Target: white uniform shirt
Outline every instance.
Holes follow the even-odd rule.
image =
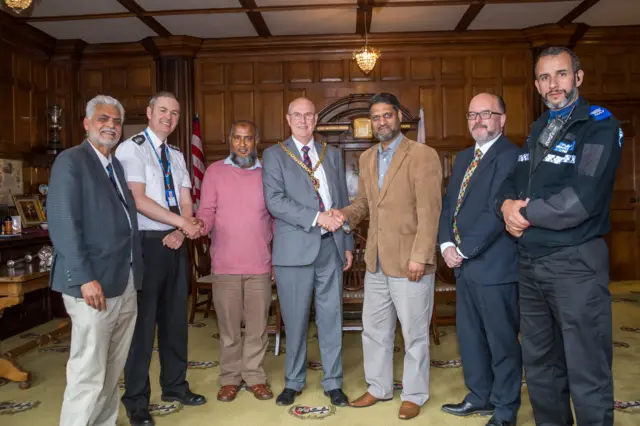
[[[314,173],[314,177],[319,180],[320,186],[318,191],[326,209],[328,212],[332,205],[332,201],[328,185],[328,182],[322,165],[320,165]],[[307,145],[310,148],[308,152],[311,162],[313,168],[319,160],[319,154],[316,149],[313,138]],[[292,136],[292,138],[300,154],[301,158],[305,158],[302,149],[305,145],[298,141]],[[316,225],[319,214],[318,213],[313,222],[312,226]],[[323,234],[327,232],[326,230],[322,229],[321,233]],[[319,204],[318,206],[318,210],[319,212]]]
[[[159,148],[163,142],[148,128],[144,131],[123,142],[116,150],[116,156],[123,166],[127,181],[146,184],[145,194],[160,205],[169,210],[165,194],[165,182],[164,173],[159,160],[162,154]],[[176,148],[169,145],[169,159],[177,204],[180,205],[181,193],[181,188],[191,188],[191,182],[183,154]],[[173,229],[173,226],[152,220],[138,212],[138,224],[140,230],[153,230],[164,231]],[[147,133],[151,141],[146,137]]]

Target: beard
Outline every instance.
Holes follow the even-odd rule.
[[[495,138],[499,134],[500,130],[498,129],[490,132],[486,126],[480,123],[476,123],[472,129],[472,136],[475,141],[480,145],[482,145]],[[479,128],[482,128],[486,129],[486,136],[479,134],[477,137],[474,131]]]
[[[244,169],[252,167],[255,165],[257,158],[257,153],[253,152],[246,157],[242,157],[237,155],[236,153],[232,152],[230,158],[233,164],[239,167]]]
[[[577,86],[574,84],[571,90],[567,91],[566,90],[562,90],[565,96],[563,100],[556,104],[552,103],[548,98],[549,94],[548,92],[545,96],[543,100],[547,107],[553,110],[559,110],[564,108],[571,103],[577,98],[577,94],[578,90]]]
[[[99,145],[104,146],[111,149],[119,142],[119,135],[115,128],[106,128],[104,126],[101,130],[89,129],[89,139],[95,143]],[[103,132],[110,133],[116,137],[110,138],[106,135],[102,135]]]
[[[392,128],[388,127],[392,130],[387,133],[383,134],[379,131],[381,130],[379,128],[377,132],[374,132],[374,136],[381,142],[385,142],[394,140],[398,135],[400,132],[400,125],[398,124],[399,125],[394,128]]]

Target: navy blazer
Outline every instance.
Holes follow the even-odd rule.
[[[482,158],[470,180],[457,216],[457,224],[461,239],[459,249],[466,258],[460,268],[455,268],[456,278],[462,274],[469,277],[472,281],[487,285],[517,282],[517,249],[515,240],[506,232],[504,221],[495,213],[494,200],[503,182],[509,175],[516,163],[519,148],[508,140],[505,136],[501,136],[489,149]],[[475,144],[457,154],[443,201],[439,224],[438,243],[455,242],[452,225],[459,192],[465,173],[475,154]]]

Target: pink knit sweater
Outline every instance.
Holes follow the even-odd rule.
[[[209,166],[206,170],[201,189],[201,200],[196,216],[204,221],[206,233],[210,233],[212,243],[211,250],[212,274],[263,274],[271,271],[271,253],[269,245],[273,236],[273,220],[266,207],[263,196],[262,169],[258,168],[253,170],[241,169],[225,163],[223,159]]]

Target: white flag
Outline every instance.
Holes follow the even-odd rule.
[[[426,143],[425,125],[424,116],[424,112],[422,108],[420,108],[418,129],[417,142],[424,144]]]

